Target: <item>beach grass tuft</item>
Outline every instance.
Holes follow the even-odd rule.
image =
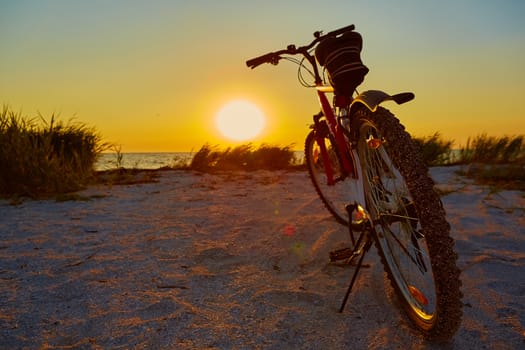
[[[213,146],[209,144],[205,144],[195,153],[190,164],[190,169],[203,172],[208,172],[230,170],[244,170],[248,171],[259,170],[274,170],[291,169],[297,166],[295,156],[291,146],[280,147],[264,144],[256,148],[251,144],[246,144],[235,147],[229,147],[222,150],[217,146]]]
[[[0,111],[0,166],[2,170],[0,174],[0,195],[5,197],[18,196],[25,196],[34,198],[79,190],[87,184],[92,176],[95,162],[98,156],[104,149],[106,145],[102,143],[100,135],[93,129],[81,123],[70,121],[66,123],[61,121],[54,115],[47,119],[40,115],[35,118],[27,118],[19,112],[15,112],[6,105]]]
[[[449,164],[453,162],[452,154],[453,154],[452,148],[454,141],[448,140],[444,140],[440,133],[436,131],[433,135],[424,137],[416,137],[413,139],[417,146],[420,148],[423,159],[427,166],[435,166]]]
[[[489,136],[486,134],[482,134],[473,138],[469,138],[465,147],[461,148],[460,153],[460,159],[461,163],[503,164],[514,163],[525,163],[525,152],[524,148],[525,144],[525,135],[520,135],[511,137],[509,136],[497,137]]]

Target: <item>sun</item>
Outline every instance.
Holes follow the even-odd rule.
[[[245,100],[235,100],[227,103],[217,112],[215,119],[216,125],[221,134],[227,138],[238,141],[245,141],[250,140],[259,135],[264,128],[265,124],[265,117],[262,111],[253,103]]]

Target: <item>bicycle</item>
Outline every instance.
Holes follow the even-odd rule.
[[[252,69],[264,63],[278,64],[282,58],[299,64],[298,77],[302,85],[316,89],[321,111],[313,117],[313,123],[305,141],[305,160],[313,186],[328,210],[338,222],[347,226],[350,237],[350,247],[330,252],[331,262],[343,260],[356,266],[339,311],[343,312],[366,254],[374,242],[388,277],[406,312],[417,328],[430,339],[447,340],[455,334],[461,323],[462,313],[460,272],[456,264],[457,257],[442,203],[417,148],[399,120],[379,104],[390,100],[402,105],[415,97],[413,93],[388,94],[378,90],[371,90],[358,94],[356,88],[363,80],[368,70],[360,61],[360,46],[354,24],[325,34],[317,30],[312,42],[304,46],[289,45],[286,49],[268,53],[245,62]],[[310,85],[302,74],[305,70],[315,79]],[[328,93],[333,93],[332,104],[327,98]],[[318,64],[323,67],[322,76]],[[356,62],[345,62],[345,58]]]

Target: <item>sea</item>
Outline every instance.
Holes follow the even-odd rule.
[[[102,153],[99,157],[95,165],[95,170],[100,171],[113,169],[121,167],[129,169],[135,168],[138,169],[158,169],[164,167],[172,167],[179,164],[189,164],[193,156],[193,152],[169,152],[153,153],[150,152],[146,153]]]
[[[121,167],[128,169],[157,169],[165,167],[173,167],[179,165],[189,164],[194,156],[195,152],[169,152],[153,153],[102,153],[97,161],[95,165],[95,170],[99,171],[115,169]],[[303,161],[304,157],[303,151],[295,151],[296,163],[300,163]]]

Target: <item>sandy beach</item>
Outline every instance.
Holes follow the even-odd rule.
[[[0,199],[0,349],[525,349],[525,193],[516,191],[494,191],[455,174],[456,167],[431,168],[431,173],[441,191],[459,257],[458,264],[462,272],[464,313],[462,325],[455,337],[446,345],[429,344],[413,326],[401,310],[374,247],[364,260],[367,265],[360,275],[345,311],[337,313],[354,267],[329,264],[328,251],[347,246],[347,229],[336,222],[323,207],[305,172],[270,172],[203,174],[187,171],[162,171],[156,183],[91,187],[79,193],[81,200],[58,202],[54,200],[25,201],[16,207]]]

